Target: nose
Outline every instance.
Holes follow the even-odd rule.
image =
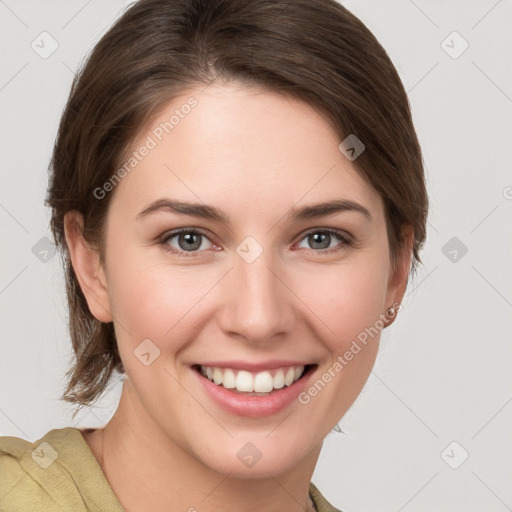
[[[264,251],[254,261],[249,262],[235,254],[232,268],[225,280],[225,298],[220,315],[220,325],[227,336],[237,336],[244,341],[253,345],[271,345],[291,331],[296,320],[294,305],[295,298],[290,286],[286,281],[286,276],[282,269],[275,265],[270,251]]]

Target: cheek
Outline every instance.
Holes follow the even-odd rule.
[[[138,258],[135,250],[121,259],[112,275],[112,286],[110,293],[114,318],[127,330],[121,329],[122,338],[130,337],[131,345],[139,343],[145,338],[154,339],[159,346],[171,339],[179,338],[179,333],[187,324],[186,319],[198,312],[194,309],[198,306],[206,291],[213,287],[219,279],[213,273],[199,270],[195,271],[190,267],[185,266],[181,267],[165,263],[165,257],[159,254],[153,260],[141,251]]]
[[[298,281],[299,285],[297,294],[317,317],[316,323],[325,335],[324,342],[330,346],[333,352],[339,353],[345,350],[350,344],[364,330],[374,325],[384,311],[384,305],[386,294],[385,270],[378,264],[367,262],[360,263],[326,267],[315,272],[303,273]]]
[[[224,272],[209,266],[178,266],[167,262],[164,249],[143,247],[122,251],[113,248],[111,261],[117,263],[111,267],[109,289],[112,311],[116,322],[120,325],[118,340],[130,338],[128,345],[131,350],[146,338],[154,340],[160,347],[179,351],[180,339],[187,339],[186,330],[191,328],[190,320],[194,319],[194,329],[199,329],[212,307],[212,297],[223,295],[222,287],[226,285],[221,278]],[[298,325],[307,318],[318,336],[332,353],[340,354],[364,329],[373,325],[383,311],[386,292],[386,262],[373,251],[362,251],[337,264],[299,265],[283,271],[283,277],[293,291],[291,296],[285,293],[282,300],[289,301],[286,306],[299,308],[304,313],[297,318]],[[119,241],[116,248],[129,246]],[[212,292],[209,298],[204,296],[208,291]],[[166,346],[173,339],[173,347]]]

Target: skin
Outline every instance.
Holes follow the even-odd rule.
[[[306,405],[297,402],[269,417],[245,418],[227,413],[208,398],[190,366],[198,361],[296,359],[318,363],[317,377],[330,368],[364,329],[374,325],[387,308],[402,301],[411,261],[412,230],[404,230],[408,242],[394,271],[391,266],[382,197],[359,176],[353,164],[337,148],[341,141],[325,118],[306,103],[268,91],[231,84],[213,84],[204,90],[191,88],[165,106],[141,131],[129,151],[140,149],[150,132],[193,95],[199,103],[115,188],[107,220],[106,265],[101,267],[97,254],[79,235],[80,216],[70,212],[66,217],[66,234],[72,262],[92,313],[101,322],[114,322],[121,357],[127,373],[118,409],[106,427],[83,434],[125,510],[144,511],[186,510],[302,511],[307,509],[307,491],[324,439],[351,406],[365,384],[378,353],[379,333]],[[223,210],[231,219],[230,225],[162,210],[139,221],[134,217],[153,201],[163,197],[205,203]],[[305,221],[289,221],[285,215],[292,208],[343,198],[355,201],[370,210],[372,221],[352,210]],[[209,234],[193,256],[171,254],[160,241],[173,230],[181,227],[201,228]],[[340,249],[328,254],[304,233],[310,228],[337,229],[353,236],[354,243],[348,246],[333,236],[328,247]],[[235,250],[247,236],[252,236],[264,250],[254,262],[248,264]],[[147,367],[132,352],[147,337],[160,349],[160,356]],[[263,455],[250,469],[236,457],[245,442],[253,442]],[[186,252],[177,235],[166,245]]]

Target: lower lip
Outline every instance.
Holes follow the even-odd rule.
[[[270,416],[275,414],[289,406],[298,396],[303,391],[312,375],[315,373],[316,367],[311,370],[304,376],[289,386],[274,391],[268,395],[261,396],[251,395],[245,395],[233,392],[221,386],[217,385],[202,375],[196,370],[192,368],[192,370],[200,381],[208,395],[221,407],[231,413],[236,415],[248,417],[261,417]]]

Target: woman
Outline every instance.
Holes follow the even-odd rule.
[[[0,504],[4,510],[215,511],[337,511],[310,481],[325,437],[334,428],[362,390],[377,355],[380,332],[393,322],[425,239],[427,200],[421,153],[402,84],[388,56],[365,26],[334,0],[269,1],[265,0],[142,0],[131,7],[101,39],[76,78],[60,125],[53,156],[47,202],[52,209],[51,226],[66,268],[71,337],[76,357],[63,398],[82,407],[94,403],[116,371],[125,377],[119,407],[103,429],[55,429],[35,443],[7,436],[0,440]]]

